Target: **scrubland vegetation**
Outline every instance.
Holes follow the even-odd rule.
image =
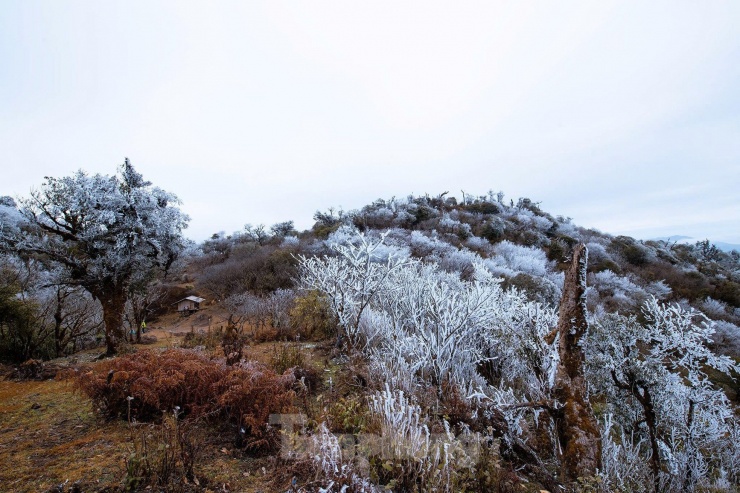
[[[740,254],[722,252],[707,241],[691,245],[617,237],[576,226],[570,218],[553,217],[529,199],[507,200],[502,192],[456,199],[445,195],[379,200],[359,210],[317,212],[312,230],[297,232],[289,220],[271,227],[250,225],[229,235],[219,233],[201,244],[187,244],[179,234],[187,222],[173,195],[151,186],[126,162],[118,176],[53,179],[26,201],[0,200],[2,263],[0,274],[0,353],[7,366],[0,404],[3,426],[19,432],[19,440],[3,431],[0,453],[0,480],[13,491],[319,491],[323,492],[426,491],[737,492],[740,482],[738,406],[740,339]],[[180,321],[167,311],[172,303],[190,294],[208,299],[200,312]],[[33,477],[30,464],[39,465],[42,456],[49,467],[48,476]],[[56,437],[36,444],[34,431]],[[59,381],[31,381],[55,373]],[[159,336],[142,333],[142,321]]]

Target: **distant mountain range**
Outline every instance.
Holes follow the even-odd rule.
[[[651,240],[660,241],[666,241],[675,242],[683,244],[692,244],[702,240],[691,237],[680,235],[676,235],[674,236],[667,236],[663,237],[651,238]],[[735,250],[740,251],[740,244],[734,244],[723,242],[709,241],[722,251],[729,252]]]

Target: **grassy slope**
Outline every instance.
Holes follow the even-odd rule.
[[[88,400],[75,393],[70,383],[57,381],[33,382],[15,382],[5,381],[0,383],[0,471],[0,491],[29,492],[44,491],[54,484],[83,479],[85,483],[98,489],[108,485],[116,484],[121,479],[123,459],[127,453],[126,442],[126,428],[123,423],[101,423],[95,416]]]
[[[26,381],[19,382],[0,378],[0,492],[43,492],[54,486],[68,481],[68,486],[80,480],[84,491],[118,491],[125,475],[125,460],[132,451],[131,434],[127,422],[105,422],[96,415],[88,398],[75,390],[70,380]],[[267,460],[257,460],[246,457],[232,446],[231,437],[210,429],[204,431],[203,449],[196,470],[196,475],[208,478],[208,487],[197,489],[201,491],[270,491],[271,471]],[[157,328],[151,331],[158,339],[157,344],[140,347],[146,349],[178,346],[184,333],[192,327],[191,323],[176,316],[169,316],[154,324]],[[249,358],[266,361],[274,351],[274,342],[250,348]],[[81,361],[91,361],[92,355],[79,354],[56,362],[74,365]],[[207,329],[196,324],[195,330]]]

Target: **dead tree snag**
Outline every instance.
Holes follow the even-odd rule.
[[[558,414],[558,432],[562,453],[564,482],[574,482],[578,477],[585,477],[595,475],[600,464],[601,455],[600,432],[588,398],[586,382],[583,375],[584,356],[580,343],[588,328],[585,303],[587,252],[585,245],[579,243],[574,250],[572,262],[565,276],[562,300],[560,306],[557,333],[559,340],[559,362],[555,379],[554,392],[555,396],[562,406]]]

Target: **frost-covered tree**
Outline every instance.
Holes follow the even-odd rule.
[[[288,236],[297,234],[294,225],[294,221],[286,221],[284,222],[276,223],[270,227],[270,232],[271,230],[273,236],[275,236],[279,238],[283,238]]]
[[[473,281],[464,281],[454,274],[443,272],[433,264],[423,264],[416,262],[406,265],[390,275],[387,287],[379,293],[373,305],[374,327],[378,333],[380,354],[385,354],[396,360],[405,360],[410,371],[436,386],[441,386],[446,380],[461,384],[475,374],[475,364],[486,359],[480,335],[500,318],[500,304],[496,302],[503,296],[499,279],[493,277],[483,269],[478,269]]]
[[[126,158],[117,175],[111,176],[97,174],[92,177],[80,170],[72,176],[60,178],[47,177],[41,188],[31,192],[30,198],[20,201],[20,223],[0,229],[0,244],[3,249],[27,256],[34,256],[61,269],[59,283],[82,287],[101,303],[105,325],[107,352],[113,355],[123,338],[123,316],[130,282],[137,276],[152,269],[168,269],[184,247],[182,232],[189,218],[176,207],[179,202],[176,196],[152,185],[141,176]]]
[[[738,366],[728,357],[715,355],[708,347],[714,332],[712,324],[702,314],[650,298],[643,306],[644,325],[639,323],[636,318],[610,314],[597,321],[588,337],[585,349],[592,389],[605,397],[615,422],[608,425],[621,433],[622,449],[609,443],[612,450],[622,450],[603,457],[638,457],[649,464],[654,491],[694,491],[700,487],[710,487],[713,480],[718,480],[730,473],[737,482],[737,453],[731,452],[738,444],[728,443],[737,432],[734,414],[723,391],[715,387],[707,373],[708,369],[726,373],[738,370]],[[607,470],[616,468],[605,463]],[[620,479],[612,477],[606,480],[616,481]]]
[[[355,346],[362,343],[363,335],[360,329],[364,312],[380,291],[386,287],[388,278],[391,273],[409,262],[405,257],[396,255],[384,245],[385,235],[376,241],[361,234],[356,234],[352,236],[356,242],[331,243],[331,247],[337,256],[311,257],[299,256],[301,284],[304,289],[313,289],[326,294],[333,312],[339,321],[340,329],[337,342],[341,343],[343,334],[350,345]]]

